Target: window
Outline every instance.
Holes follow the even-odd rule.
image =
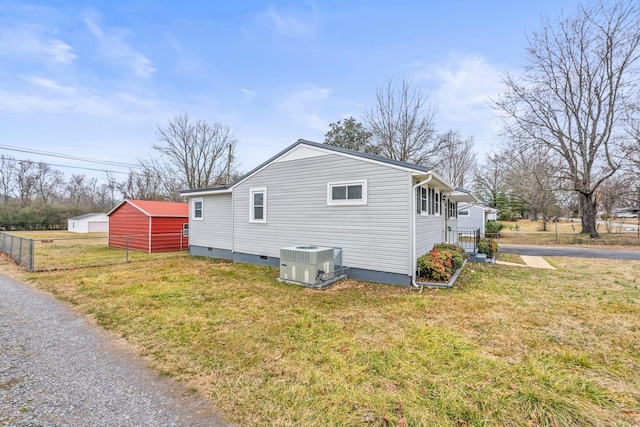
[[[250,191],[250,217],[248,221],[258,223],[266,223],[267,196],[267,192],[266,188],[251,188]]]
[[[186,223],[184,224],[183,225],[183,231],[182,233],[183,237],[188,237],[189,233],[189,225],[190,224]]]
[[[195,220],[203,220],[203,200],[204,199],[201,198],[197,199],[193,199],[192,212],[192,219]]]
[[[434,188],[428,187],[419,187],[417,197],[418,197],[417,212],[419,213],[431,215],[440,215],[442,211],[445,214],[445,208],[443,205],[441,210],[441,204],[444,204],[444,200],[441,196],[441,193],[437,192]]]
[[[467,210],[462,210],[458,212],[458,215],[461,216],[469,216],[469,211]]]
[[[457,203],[449,200],[448,202],[447,200],[448,208],[448,218],[457,218]]]
[[[366,179],[361,181],[328,183],[327,192],[327,205],[367,205],[367,183]]]
[[[427,212],[428,208],[428,189],[423,187],[421,187],[421,212]]]

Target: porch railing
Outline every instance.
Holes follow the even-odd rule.
[[[476,253],[478,248],[478,244],[480,240],[480,229],[470,228],[455,228],[447,231],[447,242],[456,244],[461,247],[465,249],[465,252]]]

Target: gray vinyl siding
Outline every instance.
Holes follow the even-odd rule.
[[[444,242],[444,216],[426,215],[416,214],[416,256],[418,257],[430,251],[436,243]]]
[[[189,240],[190,245],[205,247],[210,247],[220,249],[233,250],[233,245],[232,196],[229,194],[209,195],[202,197],[203,201],[203,220],[197,220],[190,219]]]
[[[234,252],[273,257],[279,257],[279,248],[287,246],[309,244],[343,248],[343,264],[350,267],[405,274],[409,271],[410,254],[409,241],[409,215],[408,172],[383,165],[333,154],[272,163],[234,188]],[[367,179],[367,205],[355,206],[327,206],[327,183],[339,181],[356,181]],[[251,188],[267,188],[266,224],[249,223],[249,192]]]

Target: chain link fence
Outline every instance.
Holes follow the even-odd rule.
[[[43,233],[35,237],[19,236],[14,234],[2,232],[0,236],[0,251],[26,270],[31,272],[76,269],[129,263],[136,260],[147,259],[152,255],[148,249],[142,249],[138,242],[145,241],[152,242],[153,252],[165,252],[188,251],[188,245],[178,243],[177,247],[175,242],[183,242],[181,233],[146,235],[112,236],[55,237],[49,238]]]
[[[33,260],[34,262],[34,243],[32,239],[28,239],[2,232],[0,235],[0,252],[7,255],[11,259],[19,265],[29,271],[34,271]]]

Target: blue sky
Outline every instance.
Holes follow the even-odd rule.
[[[391,79],[413,78],[413,85],[427,92],[440,108],[435,122],[439,131],[459,130],[463,136],[473,135],[480,155],[497,145],[497,120],[486,102],[503,90],[500,81],[506,72],[517,73],[523,65],[527,34],[540,27],[540,17],[574,12],[577,0],[328,1],[163,1],[141,0],[115,1],[0,1],[0,145],[52,152],[103,160],[132,163],[151,154],[157,129],[178,114],[187,113],[193,118],[230,125],[239,141],[237,154],[241,170],[248,171],[300,138],[322,142],[331,122],[351,116],[361,121],[364,110],[374,106],[376,90]],[[0,154],[70,166],[105,167],[66,159],[57,159],[0,148]],[[68,175],[88,171],[58,168]]]

